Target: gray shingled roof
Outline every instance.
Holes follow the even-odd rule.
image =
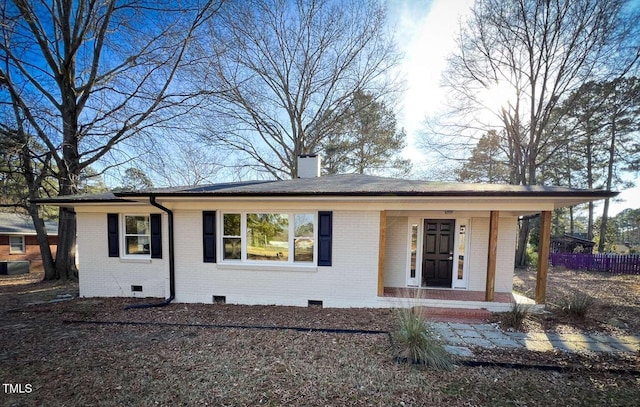
[[[0,212],[0,234],[32,235],[36,233],[31,216],[21,214]],[[54,221],[45,221],[45,227],[49,235],[57,235],[58,229],[58,223]]]
[[[398,179],[356,174],[340,175],[288,180],[231,182],[199,186],[160,188],[136,191],[109,193],[94,195],[60,197],[39,201],[43,203],[121,202],[126,202],[137,197],[152,196],[163,197],[176,196],[192,197],[201,196],[221,197],[274,196],[386,196],[414,196],[418,197],[439,196],[466,197],[495,196],[514,197],[541,196],[545,197],[584,196],[595,198],[604,198],[615,196],[615,192],[596,190],[583,190],[561,187],[530,186],[499,184],[476,184],[448,183]]]

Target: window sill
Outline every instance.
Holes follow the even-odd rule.
[[[257,271],[265,271],[288,272],[318,272],[318,267],[314,265],[304,266],[284,264],[282,265],[265,265],[241,263],[232,264],[226,263],[217,263],[217,268],[221,270],[234,270]]]
[[[120,257],[119,260],[122,263],[151,263],[151,258],[143,258],[125,257]]]

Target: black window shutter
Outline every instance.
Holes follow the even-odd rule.
[[[108,213],[107,216],[108,240],[108,257],[119,257],[119,214]]]
[[[161,221],[161,214],[151,214],[150,217],[151,246],[151,258],[162,259],[162,244]]]
[[[216,263],[216,211],[203,211],[203,262]]]
[[[332,266],[332,211],[324,211],[318,213],[318,266]]]

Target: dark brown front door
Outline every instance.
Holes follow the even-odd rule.
[[[455,220],[424,220],[424,245],[423,250],[422,285],[428,287],[451,287],[452,280],[453,253]]]

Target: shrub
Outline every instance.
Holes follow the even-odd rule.
[[[527,247],[526,252],[526,261],[528,265],[537,265],[538,261],[538,252],[532,248],[531,247]]]
[[[592,306],[594,302],[593,298],[583,293],[579,292],[569,297],[565,298],[561,304],[562,311],[571,316],[581,319],[585,318],[589,310]]]
[[[453,366],[453,362],[451,356],[444,348],[442,344],[435,335],[431,327],[421,314],[412,308],[399,310],[399,324],[398,329],[391,335],[397,348],[399,357],[408,361],[414,364],[420,364],[444,370],[450,370]]]
[[[523,328],[523,324],[529,313],[529,306],[525,304],[521,304],[516,302],[513,302],[509,311],[505,313],[502,320],[503,328],[508,329],[510,328],[521,332]]]

